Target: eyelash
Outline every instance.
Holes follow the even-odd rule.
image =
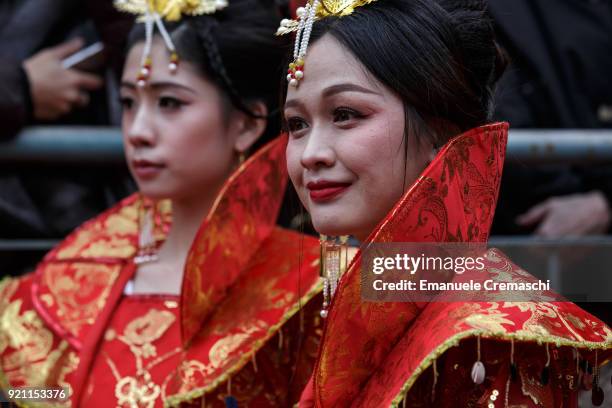
[[[174,97],[160,97],[159,100],[159,106],[164,109],[178,109],[184,105],[185,105],[185,103],[178,99]]]
[[[286,120],[285,127],[288,132],[292,134],[294,134],[298,132],[303,130],[308,127],[308,125],[306,121],[300,117],[294,116],[295,117],[290,117]],[[297,124],[301,124],[305,125],[305,127],[300,129],[296,129]]]
[[[338,107],[333,110],[332,115],[334,122],[345,122],[355,118],[359,119],[365,117],[361,113],[354,109],[348,107],[342,106]],[[336,120],[338,114],[342,114],[340,113],[348,114],[352,116],[351,118],[344,120]]]
[[[358,111],[354,109],[347,107],[342,106],[334,109],[331,114],[333,123],[342,123],[349,122],[353,119],[358,119],[366,117]],[[288,117],[285,123],[285,130],[293,136],[299,136],[299,132],[300,132],[308,128],[308,123],[302,118],[298,116]],[[341,114],[348,114],[349,118],[340,120],[337,116]],[[305,125],[300,128],[297,127],[301,125]]]
[[[158,102],[158,106],[163,109],[167,109],[174,110],[179,108],[185,105],[184,102],[174,97],[165,96],[159,98]],[[128,110],[132,108],[134,104],[134,99],[131,97],[120,97],[119,101],[124,110]]]

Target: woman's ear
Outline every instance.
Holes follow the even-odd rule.
[[[263,134],[266,128],[268,111],[264,102],[256,102],[249,105],[250,110],[258,117],[254,117],[246,114],[242,114],[241,122],[237,137],[235,138],[234,149],[239,153],[246,153]]]

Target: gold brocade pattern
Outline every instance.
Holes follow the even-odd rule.
[[[105,304],[110,291],[121,270],[122,265],[118,264],[110,265],[87,263],[61,263],[55,264],[51,263],[46,265],[43,277],[43,282],[55,301],[51,303],[57,315],[63,322],[64,327],[74,335],[78,335],[84,325],[90,325],[94,323],[96,317]]]
[[[307,275],[302,275],[302,289],[298,291],[297,283],[292,278],[297,272],[295,268],[299,267],[299,259],[293,257],[277,256],[284,253],[296,253],[299,248],[297,241],[292,241],[291,236],[299,237],[295,233],[276,228],[264,245],[265,250],[259,250],[249,264],[241,279],[237,280],[227,298],[218,304],[209,319],[191,343],[186,355],[184,366],[180,369],[176,379],[172,381],[167,391],[169,404],[174,405],[191,400],[211,391],[243,368],[252,358],[293,314],[298,312],[299,294],[303,294],[302,306],[320,291],[316,270],[319,246],[317,240],[309,239],[304,242],[303,260],[312,265]]]
[[[133,256],[137,249],[138,215],[139,201],[138,196],[134,195],[125,200],[125,201],[118,211],[107,216],[102,215],[84,225],[67,239],[55,254],[55,258],[59,260],[66,260],[78,258],[119,258],[124,259]]]
[[[126,345],[136,366],[129,370],[130,375],[122,375],[118,366],[118,362],[113,360],[108,354],[104,352],[104,358],[116,381],[114,392],[118,407],[135,408],[151,408],[162,403],[160,399],[162,384],[155,382],[152,375],[152,370],[159,364],[179,353],[181,349],[177,347],[165,353],[159,353],[155,344],[174,324],[174,330],[179,330],[176,326],[176,316],[171,311],[156,309],[150,309],[147,313],[134,319],[125,326],[122,334],[117,335],[114,331],[108,332],[105,338],[106,343],[118,341]],[[121,365],[125,368],[125,359],[122,357]]]
[[[287,389],[292,388],[293,401],[305,383],[314,361],[313,343],[318,343],[321,327],[298,314],[300,302],[304,304],[320,291],[316,264],[318,243],[314,239],[274,227],[286,180],[285,170],[280,165],[286,139],[281,138],[255,155],[227,182],[208,220],[219,218],[228,223],[203,223],[201,230],[211,229],[205,239],[194,243],[190,275],[195,280],[185,279],[181,299],[121,296],[122,285],[135,272],[131,260],[137,245],[139,197],[133,196],[78,229],[47,255],[35,273],[0,286],[4,294],[16,288],[10,302],[4,302],[8,297],[0,297],[0,314],[3,378],[16,374],[6,370],[14,351],[10,344],[23,344],[34,351],[14,362],[20,372],[40,376],[27,383],[32,384],[48,374],[47,384],[70,384],[75,387],[74,397],[81,406],[157,407],[164,404],[197,402],[204,392],[219,402],[229,378],[239,401],[256,401],[257,406],[275,406],[290,399]],[[191,314],[194,340],[203,332],[211,335],[198,344],[181,343],[180,312],[191,312],[197,296],[207,299],[208,315]],[[6,329],[15,314],[25,319],[19,328],[37,336],[35,342],[8,335],[13,328]],[[298,332],[296,322],[312,327],[299,338],[311,346],[299,348],[292,334]],[[168,387],[170,380],[178,377],[193,378],[201,373],[206,377],[197,379],[198,388],[189,388],[190,380]],[[284,325],[291,325],[277,343],[274,337]],[[243,258],[228,271],[224,260]],[[36,354],[42,357],[39,362],[28,360]],[[162,214],[162,224],[169,225],[169,218]],[[4,384],[20,385],[11,377]],[[298,369],[293,363],[297,360],[302,363]],[[120,308],[130,298],[128,308]],[[299,380],[289,381],[298,374]]]
[[[533,345],[533,355],[541,358],[545,342],[561,356],[555,364],[559,366],[571,361],[572,347],[577,349],[581,359],[594,362],[595,350],[599,350],[599,362],[609,359],[612,343],[608,327],[575,305],[560,301],[550,292],[544,302],[443,302],[390,302],[383,304],[361,301],[360,253],[355,261],[341,280],[330,308],[321,344],[321,352],[315,369],[312,394],[305,393],[304,400],[307,404],[313,399],[316,407],[344,407],[359,408],[401,406],[402,401],[422,401],[420,407],[436,406],[433,401],[444,400],[446,406],[478,400],[482,395],[471,395],[470,368],[476,360],[476,337],[486,341],[483,354],[498,346],[495,357],[505,370],[509,370],[510,344]],[[507,124],[493,124],[471,130],[451,140],[371,234],[366,243],[403,242],[464,242],[483,243],[487,240],[501,178],[507,133]],[[501,281],[526,282],[533,278],[512,263],[500,253],[489,252],[486,261],[488,271]],[[465,356],[469,350],[475,350],[461,376],[443,370],[451,367],[437,367],[439,387],[433,385],[436,362],[444,359],[447,352],[454,349]],[[551,368],[550,384],[546,392],[553,391],[555,406],[563,406],[563,399],[568,397],[560,391],[558,375],[562,372],[556,366]],[[519,388],[515,387],[510,391],[509,406],[529,403]],[[496,389],[504,389],[508,374],[501,371]],[[454,393],[445,394],[451,384],[461,384]],[[516,362],[520,367],[524,357],[515,354]],[[491,384],[484,384],[479,390],[484,393]],[[485,401],[466,406],[486,406]],[[471,346],[457,348],[460,343]],[[419,380],[430,378],[431,382]]]
[[[76,338],[80,338],[94,322],[106,303],[113,286],[125,267],[127,259],[131,258],[137,251],[138,234],[138,212],[142,205],[142,198],[135,194],[123,200],[120,204],[88,222],[71,234],[55,249],[49,253],[38,267],[34,279],[37,284],[36,294],[44,311],[66,331]],[[157,222],[161,227],[159,233],[166,230],[171,223],[171,209],[169,201],[165,200],[157,203]]]
[[[66,387],[71,394],[71,386],[66,380],[67,376],[75,370],[79,360],[76,354],[70,350],[66,341],[54,339],[53,333],[46,326],[33,309],[24,306],[24,300],[19,298],[13,298],[20,285],[19,280],[7,279],[2,282],[0,289],[0,365],[2,369],[2,387],[28,387],[59,386]],[[57,371],[58,363],[62,367]]]
[[[189,344],[199,330],[202,322],[207,320],[217,304],[224,298],[228,290],[245,270],[261,245],[273,231],[287,181],[286,167],[277,165],[283,162],[287,138],[283,136],[268,144],[239,167],[222,188],[211,210],[196,235],[186,262],[182,294],[181,325],[181,334],[184,345]],[[207,273],[221,269],[224,273]]]

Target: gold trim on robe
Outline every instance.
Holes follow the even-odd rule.
[[[572,348],[578,349],[579,356],[594,365],[595,350],[599,350],[598,365],[610,359],[612,344],[611,330],[603,323],[570,302],[559,302],[553,295],[550,302],[439,302],[425,303],[403,302],[366,302],[361,299],[361,253],[358,253],[340,282],[329,310],[323,333],[320,352],[313,376],[313,388],[305,391],[302,400],[305,405],[314,403],[316,407],[347,407],[396,406],[403,401],[409,406],[452,406],[459,401],[463,404],[461,392],[485,394],[487,388],[479,388],[471,381],[469,371],[476,360],[476,346],[468,342],[481,338],[483,350],[504,349],[494,359],[501,374],[493,377],[490,369],[484,387],[507,378],[511,340],[518,348],[541,344],[539,352],[529,349],[545,362],[544,344],[557,356],[555,364],[571,363]],[[487,242],[503,168],[508,127],[504,122],[478,128],[456,137],[444,146],[438,155],[369,237],[363,247],[370,243],[393,242]],[[487,253],[487,268],[513,275],[525,273],[497,251],[490,249]],[[550,385],[557,405],[565,397],[561,381],[551,375]],[[472,359],[467,362],[455,363],[447,373],[442,366],[432,373],[438,359],[460,359],[466,356]],[[442,391],[462,382],[468,382],[464,387],[446,395]],[[508,395],[517,395],[522,392],[508,385]],[[487,406],[486,400],[473,402],[475,406]]]
[[[197,362],[206,367],[206,376],[199,382],[184,382],[180,364],[175,373],[168,373],[165,404],[186,402],[212,391],[245,366],[294,317],[299,317],[298,310],[321,291],[318,274],[318,240],[274,226],[287,180],[284,156],[286,135],[265,146],[238,168],[223,187],[212,209],[198,231],[187,258],[179,307],[182,338],[181,357],[185,363]],[[3,386],[54,386],[65,384],[79,398],[87,381],[88,368],[97,357],[96,350],[126,283],[135,271],[133,262],[138,240],[138,212],[142,204],[139,196],[133,195],[78,229],[47,255],[33,274],[3,281],[0,309],[0,375],[8,380]],[[161,219],[165,227],[171,227],[171,210],[168,205],[162,205]],[[318,337],[316,323],[311,332],[299,335]],[[311,370],[314,357],[303,366]],[[43,370],[26,369],[26,365],[47,369]],[[27,347],[36,353],[23,354]]]

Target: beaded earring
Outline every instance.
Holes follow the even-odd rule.
[[[134,263],[137,265],[141,265],[147,263],[158,261],[157,244],[155,236],[155,229],[156,207],[154,204],[148,203],[145,199],[141,198],[141,205],[139,209],[139,229],[138,244],[139,246],[137,254],[134,259]]]
[[[348,264],[348,236],[334,237],[328,237],[325,235],[320,235],[320,274],[323,278],[323,294],[324,296],[323,307],[320,313],[322,318],[326,318],[328,314],[328,308],[336,291],[341,274]]]

